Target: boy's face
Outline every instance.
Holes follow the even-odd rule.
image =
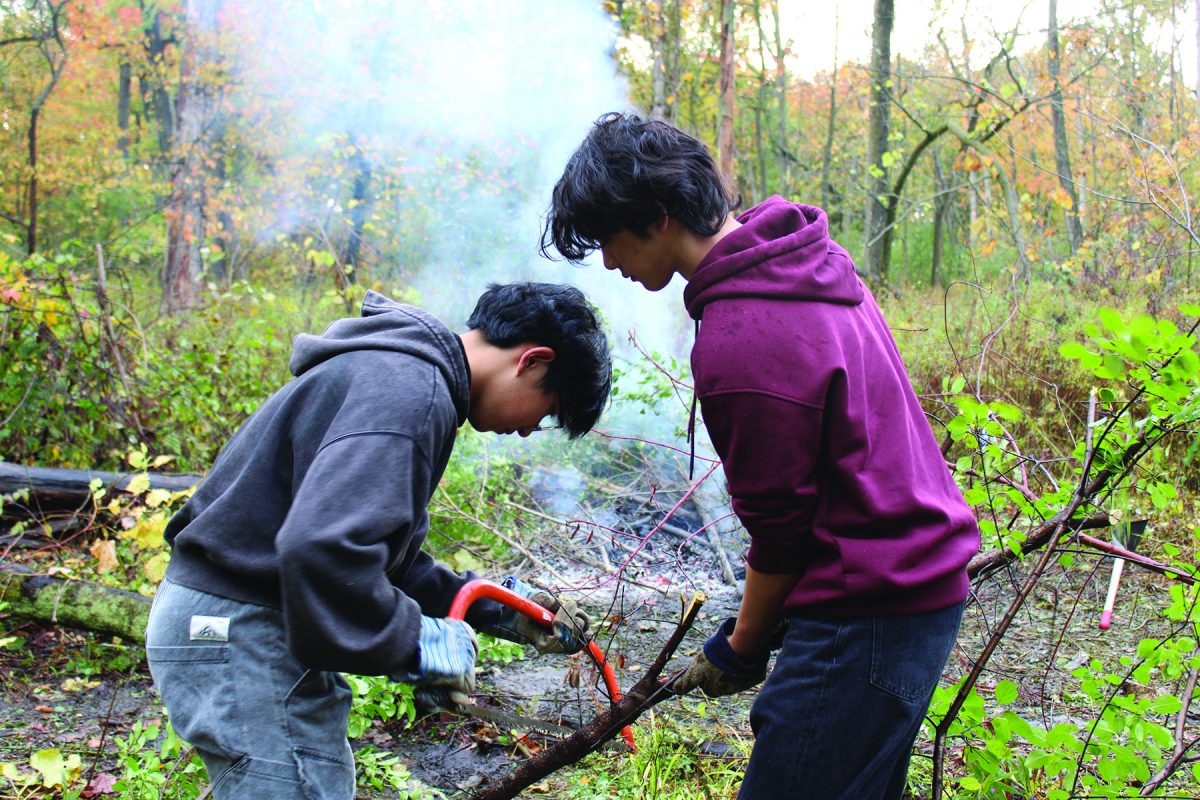
[[[545,418],[557,413],[559,400],[558,393],[545,391],[540,384],[546,372],[547,366],[554,356],[554,350],[544,347],[533,347],[523,352],[513,368],[504,370],[490,378],[485,389],[473,401],[468,417],[470,424],[478,431],[505,434],[515,433],[525,437],[538,428]]]
[[[610,270],[617,270],[625,277],[641,284],[650,291],[659,291],[669,284],[673,275],[678,271],[675,249],[668,235],[658,226],[652,226],[648,233],[648,237],[644,238],[629,230],[623,230],[609,236],[601,245],[604,267]]]

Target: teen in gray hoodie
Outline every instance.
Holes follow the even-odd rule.
[[[345,733],[351,694],[341,672],[395,676],[427,688],[470,692],[476,651],[471,625],[551,651],[579,649],[586,638],[586,615],[539,593],[558,612],[556,629],[549,634],[490,601],[475,604],[466,624],[444,618],[458,589],[473,575],[456,575],[421,550],[428,526],[426,507],[448,463],[458,427],[469,421],[476,430],[527,435],[552,415],[573,439],[591,429],[607,400],[612,375],[606,339],[584,295],[572,287],[533,283],[490,287],[481,297],[461,337],[426,312],[368,292],[360,317],[336,321],[320,336],[297,336],[289,368],[297,376],[263,404],[228,442],[204,482],[165,528],[173,556],[154,603],[147,633],[147,653],[153,675],[177,732],[196,747],[208,769],[214,798],[353,798],[355,769]],[[534,594],[526,584],[509,581],[519,592]]]

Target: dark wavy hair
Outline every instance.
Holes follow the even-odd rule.
[[[739,207],[704,143],[664,121],[646,118],[634,113],[609,113],[599,118],[567,164],[554,189],[541,240],[541,253],[552,259],[551,247],[569,261],[579,262],[615,233],[626,229],[646,239],[650,229],[667,215],[702,237],[716,234],[730,212]]]
[[[479,330],[488,343],[498,347],[509,347],[526,341],[552,348],[555,354],[540,385],[544,390],[559,393],[557,420],[572,440],[586,433],[595,425],[607,403],[611,389],[612,369],[607,338],[594,309],[579,289],[566,285],[530,282],[491,284],[480,297],[467,323],[468,328]]]

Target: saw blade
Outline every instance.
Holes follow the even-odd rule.
[[[531,729],[556,738],[565,738],[576,732],[573,728],[539,719],[527,717],[492,707],[480,705],[475,702],[464,704],[459,704],[456,710],[465,715],[479,718],[498,723],[508,728]]]
[[[456,709],[457,713],[499,724],[508,729],[528,729],[559,739],[564,739],[575,733],[576,729],[563,725],[539,719],[527,717],[496,708],[480,705],[473,701],[466,704],[459,703]],[[631,750],[624,741],[610,739],[598,748],[598,750],[624,752]]]

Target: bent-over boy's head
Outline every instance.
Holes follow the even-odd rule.
[[[595,311],[581,291],[573,286],[528,282],[501,285],[493,284],[481,295],[467,323],[490,347],[511,352],[515,362],[500,370],[504,380],[493,380],[493,375],[479,376],[489,383],[484,397],[473,397],[472,423],[476,428],[523,433],[538,423],[542,413],[551,413],[572,439],[587,433],[595,425],[610,395],[612,370],[607,339]],[[514,382],[527,372],[536,376],[536,385],[552,404],[539,412],[538,419],[512,424],[514,406],[525,401],[529,393]],[[472,380],[475,384],[477,363],[472,363]]]
[[[650,230],[667,216],[703,238],[714,235],[737,204],[704,143],[668,123],[630,113],[612,112],[601,117],[569,161],[553,191],[552,202],[542,235],[541,252],[551,258],[551,247],[569,261],[578,262],[597,249],[611,236],[625,230],[647,239]]]

